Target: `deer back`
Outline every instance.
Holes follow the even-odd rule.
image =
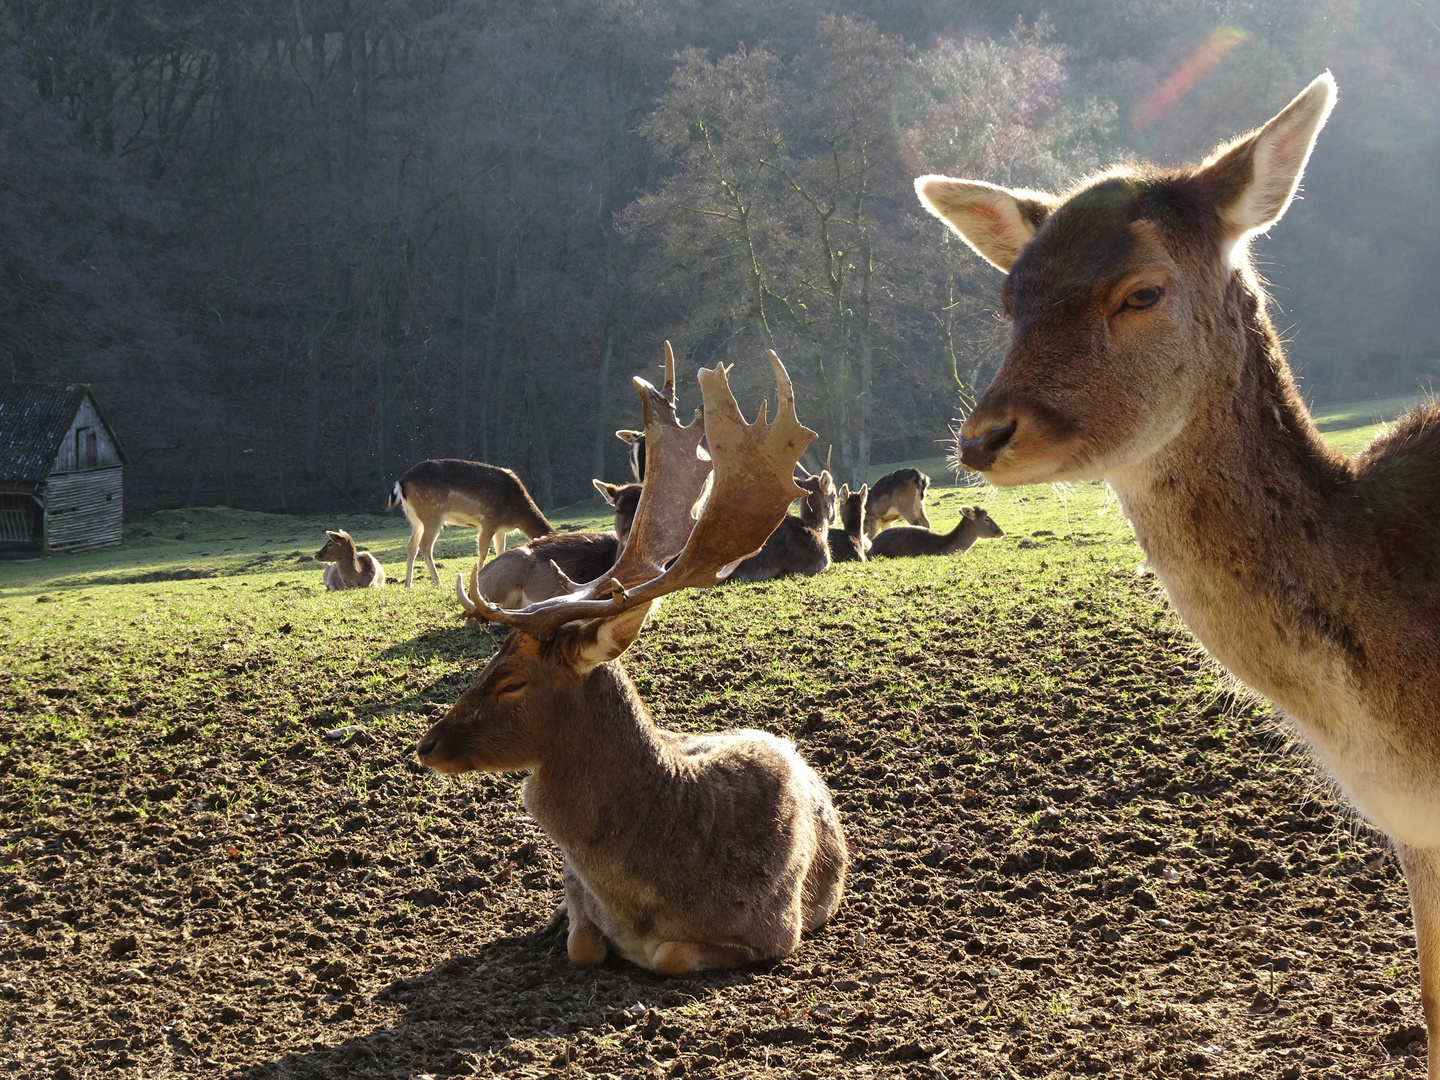
[[[577,532],[573,533],[556,533],[540,537],[520,547],[510,549],[489,561],[472,576],[472,590],[501,608],[519,608],[538,601],[558,596],[567,591],[568,583],[554,573],[552,561],[570,581],[588,581],[600,576],[613,565],[618,553],[619,544],[616,535],[608,532]]]

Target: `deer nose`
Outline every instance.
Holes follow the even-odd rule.
[[[416,751],[422,765],[434,751],[438,743],[438,735],[432,730],[425,735],[417,745]]]
[[[975,438],[962,437],[960,458],[963,465],[974,471],[986,471],[992,467],[998,454],[1011,438],[1017,427],[1016,421],[1012,419],[1002,424],[993,425]]]

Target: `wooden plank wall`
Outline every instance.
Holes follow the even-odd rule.
[[[51,473],[64,473],[95,468],[109,468],[120,464],[118,449],[112,441],[87,395],[82,399],[75,416],[60,445]],[[93,460],[85,461],[78,433],[82,428],[90,430],[94,439],[95,456]]]
[[[118,544],[122,541],[123,468],[116,467],[50,476],[44,489],[46,549],[57,551],[77,551]]]

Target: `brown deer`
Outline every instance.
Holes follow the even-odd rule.
[[[817,476],[806,476],[795,481],[805,492],[799,516],[787,515],[756,555],[742,561],[729,577],[734,582],[761,582],[794,575],[809,576],[825,572],[830,565],[829,524],[834,514],[836,492],[828,469]]]
[[[865,535],[872,540],[884,528],[896,521],[903,519],[911,524],[929,529],[930,523],[925,511],[924,501],[931,481],[928,475],[915,468],[908,467],[893,471],[883,476],[870,488],[864,527]]]
[[[587,531],[551,534],[507,550],[481,568],[477,565],[471,572],[469,594],[483,596],[496,607],[515,609],[565,593],[572,581],[589,581],[601,575],[614,564],[630,531],[642,488],[641,484],[613,485],[595,479],[595,486],[615,508],[614,532]],[[484,612],[470,604],[463,590],[459,596],[467,618],[487,621]]]
[[[868,542],[863,531],[863,525],[868,494],[868,485],[862,485],[858,491],[851,492],[846,484],[842,484],[837,496],[838,513],[843,527],[828,529],[828,544],[832,562],[858,561],[863,562],[867,560]]]
[[[629,457],[632,473],[637,483],[643,483],[645,471],[645,436],[643,432],[629,429],[622,429],[615,432],[616,437],[629,444]],[[667,355],[673,368],[673,355]]]
[[[961,506],[961,519],[949,533],[939,533],[915,526],[897,526],[884,530],[871,541],[869,557],[908,557],[957,554],[966,551],[977,539],[1002,537],[1004,533],[983,508]]]
[[[352,537],[345,530],[327,531],[328,542],[314,555],[315,560],[328,564],[323,573],[323,581],[328,591],[363,588],[380,588],[386,584],[384,569],[369,551],[358,551]]]
[[[714,586],[742,558],[761,546],[798,493],[791,475],[800,453],[814,437],[795,417],[793,390],[782,365],[770,354],[780,392],[775,422],[744,423],[720,365],[699,375],[705,404],[703,424],[678,425],[674,398],[637,379],[646,412],[647,479],[629,542],[610,571],[568,594],[513,612],[470,598],[513,631],[474,684],[417,744],[420,761],[443,772],[528,770],[522,797],[528,811],[563,851],[565,900],[556,915],[568,918],[568,955],[577,967],[597,966],[609,951],[663,975],[737,966],[786,955],[797,947],[801,934],[826,922],[839,904],[848,859],[841,826],[825,785],[787,741],[757,730],[691,735],[657,729],[618,659],[633,642],[659,597],[684,588]],[[713,458],[713,482],[698,521],[691,514],[711,478],[711,460],[698,450],[703,435]]]
[[[1062,198],[937,176],[916,181],[921,200],[1006,277],[1000,293],[1012,323],[1003,366],[960,430],[960,459],[995,485],[1105,479],[1114,491],[1173,606],[1207,650],[1240,679],[1282,709],[1336,782],[1365,816],[1394,840],[1408,885],[1418,948],[1430,1078],[1440,1080],[1440,633],[1440,404],[1421,405],[1351,459],[1323,442],[1296,389],[1249,255],[1248,238],[1273,226],[1287,208],[1336,92],[1327,72],[1261,128],[1222,147],[1198,166],[1178,169],[1120,169],[1085,182]]]
[[[388,509],[401,506],[412,528],[407,555],[405,586],[411,588],[416,553],[423,550],[424,560],[434,585],[440,582],[433,556],[433,545],[446,523],[477,528],[477,559],[482,565],[492,544],[497,555],[504,552],[506,534],[516,528],[532,539],[555,532],[514,471],[478,462],[455,459],[429,459],[411,468],[395,483]]]
[[[643,484],[635,483],[622,485],[610,484],[595,478],[592,482],[605,501],[615,509],[615,519],[614,530],[621,546],[626,541],[638,506]]]

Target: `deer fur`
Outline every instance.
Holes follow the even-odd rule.
[[[836,492],[829,471],[823,471],[818,475],[795,480],[808,493],[801,501],[800,516],[787,515],[758,553],[741,561],[728,580],[735,582],[760,582],[793,575],[809,576],[825,572],[831,561],[828,532],[835,506]]]
[[[907,467],[887,473],[870,488],[866,511],[864,530],[867,537],[872,540],[884,528],[902,518],[910,524],[928,529],[930,523],[925,511],[924,501],[931,481],[928,475],[915,468]]]
[[[507,533],[517,529],[531,539],[555,532],[514,472],[483,463],[454,459],[430,459],[413,466],[394,484],[388,510],[400,505],[413,528],[407,553],[405,587],[411,587],[416,556],[421,550],[433,584],[440,584],[432,547],[445,525],[451,524],[477,528],[477,560],[482,564],[492,544],[497,555],[504,553]]]
[[[359,588],[379,588],[385,585],[384,569],[369,551],[358,551],[352,537],[345,530],[327,531],[328,542],[314,555],[315,560],[328,564],[323,572],[323,580],[327,590],[334,591]]]
[[[1222,147],[1197,167],[1165,170],[1120,169],[1086,182],[1062,198],[971,181],[922,176],[916,185],[923,202],[1006,275],[1001,293],[1012,324],[1002,368],[961,428],[960,460],[995,485],[1100,479],[1108,481],[1177,613],[1209,652],[1247,685],[1275,702],[1358,810],[1394,840],[1410,892],[1429,1045],[1429,1076],[1440,1080],[1440,636],[1440,404],[1418,406],[1351,460],[1324,442],[1300,400],[1249,256],[1248,239],[1272,226],[1286,210],[1336,91],[1327,72],[1263,127]]]
[[[742,730],[694,735],[658,729],[617,658],[640,631],[650,604],[611,619],[568,624],[546,643],[515,629],[469,689],[417,745],[421,762],[443,772],[528,771],[522,790],[524,806],[563,852],[568,956],[577,967],[598,966],[610,951],[662,975],[737,966],[787,955],[797,947],[801,934],[826,923],[840,902],[848,859],[842,827],[824,784],[788,741],[761,731]]]
[[[832,562],[866,561],[869,543],[864,534],[863,526],[868,495],[868,485],[862,485],[858,491],[850,492],[848,485],[842,484],[837,496],[838,513],[843,527],[828,529],[828,543]]]
[[[629,447],[629,459],[635,482],[643,483],[645,474],[646,442],[644,432],[628,429],[622,429],[615,432],[616,437],[627,443]]]
[[[871,541],[870,557],[907,557],[957,554],[966,551],[977,539],[1002,537],[1004,533],[983,508],[961,506],[961,519],[949,533],[940,533],[914,526],[897,526],[884,530]]]

